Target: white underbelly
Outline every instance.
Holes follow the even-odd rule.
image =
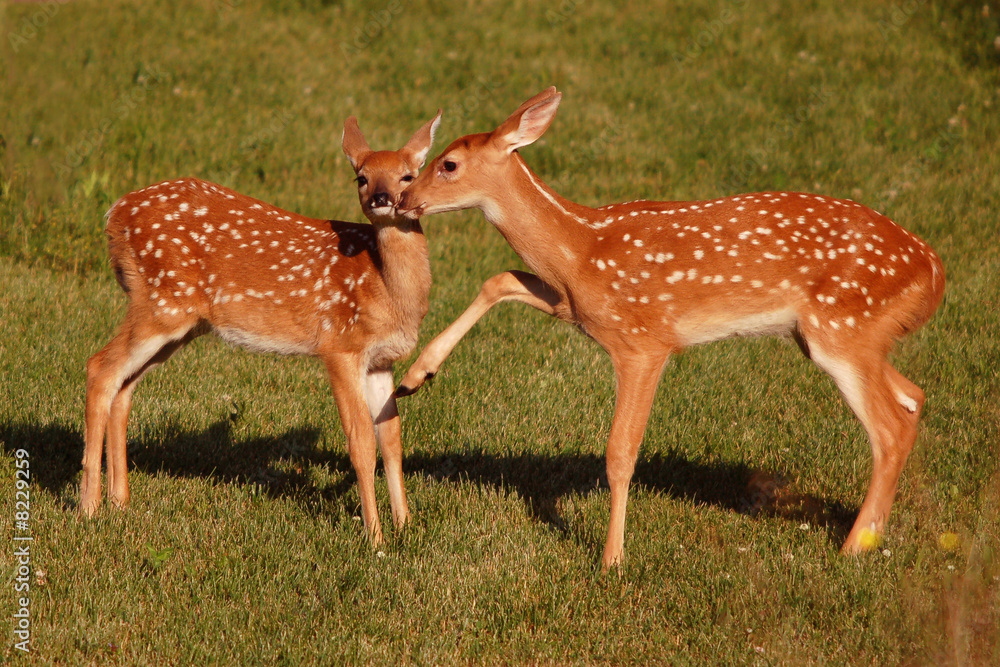
[[[691,317],[677,320],[675,324],[675,332],[683,345],[688,346],[740,336],[765,336],[790,334],[794,329],[797,318],[795,309],[787,308],[779,310],[732,317],[724,314],[716,314],[701,318]]]
[[[293,341],[286,340],[276,336],[270,336],[233,327],[214,327],[215,333],[228,343],[245,348],[254,352],[269,352],[287,355],[310,354],[314,352],[314,347],[311,342]]]

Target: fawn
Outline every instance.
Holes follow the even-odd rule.
[[[190,178],[160,183],[124,196],[108,211],[106,228],[114,273],[129,299],[127,314],[112,341],[88,360],[85,442],[79,511],[91,517],[100,505],[101,449],[106,434],[108,497],[117,506],[128,504],[126,429],[133,391],[144,374],[200,335],[212,331],[230,343],[255,351],[318,356],[326,367],[358,481],[364,524],[375,545],[383,540],[374,493],[377,442],[383,457],[394,523],[401,527],[409,517],[402,477],[400,421],[393,392],[392,364],[415,349],[420,322],[427,312],[431,277],[426,239],[417,218],[397,215],[398,197],[424,164],[441,117],[440,111],[398,151],[371,151],[353,116],[346,120],[342,146],[357,176],[359,201],[371,225],[306,218],[211,183]]]
[[[657,386],[670,355],[690,346],[735,336],[791,334],[807,356],[831,376],[868,433],[875,463],[867,495],[841,551],[855,554],[876,544],[895,494],[900,473],[915,440],[924,393],[892,367],[886,358],[895,340],[929,320],[944,295],[944,270],[938,255],[920,239],[877,212],[851,201],[804,193],[768,192],[689,202],[635,201],[592,208],[571,202],[552,191],[527,166],[516,150],[537,140],[551,124],[562,96],[553,86],[527,101],[492,132],[461,137],[446,148],[405,191],[397,210],[412,217],[478,207],[536,275],[512,270],[490,278],[468,310],[426,347],[404,377],[396,395],[410,394],[436,372],[459,340],[489,308],[501,301],[518,300],[578,327],[609,352],[616,374],[616,408],[605,457],[611,496],[610,523],[602,560],[604,568],[621,563],[628,489]]]

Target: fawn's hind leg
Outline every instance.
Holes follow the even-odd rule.
[[[870,439],[873,458],[873,471],[868,490],[854,525],[842,547],[842,553],[855,554],[873,548],[882,532],[896,493],[899,477],[916,439],[916,424],[923,401],[923,392],[891,367],[882,354],[874,355],[869,350],[848,345],[840,346],[833,353],[813,343],[808,346],[811,358],[825,371],[832,376],[846,401],[862,423]]]
[[[118,332],[106,346],[88,360],[85,423],[85,444],[79,510],[87,516],[92,516],[100,503],[101,469],[101,456],[106,434],[108,438],[108,467],[110,496],[120,504],[128,499],[125,434],[132,393],[139,378],[150,367],[162,362],[192,337],[193,322],[167,333],[147,322],[138,325],[128,315]]]
[[[141,378],[151,369],[166,362],[173,354],[196,336],[190,333],[180,340],[168,343],[145,364],[141,369],[126,380],[111,404],[106,432],[106,445],[108,500],[117,507],[126,507],[129,502],[129,488],[127,476],[127,424],[134,392]]]

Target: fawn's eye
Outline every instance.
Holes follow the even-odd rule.
[[[366,177],[362,176],[359,175],[356,179],[357,183],[359,187],[363,187],[367,185],[368,181]]]
[[[447,160],[443,162],[443,168],[448,172],[453,172],[457,169],[457,165],[454,161]]]
[[[405,182],[409,182],[413,181],[414,177],[411,175],[404,175],[401,179],[401,181]]]

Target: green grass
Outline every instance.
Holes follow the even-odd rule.
[[[595,2],[446,4],[403,0],[372,2],[289,1],[80,2],[0,5],[0,494],[2,507],[0,656],[13,659],[15,450],[28,450],[31,476],[31,654],[20,659],[37,664],[995,664],[1000,661],[1000,314],[1000,221],[1000,90],[997,3],[848,1],[643,3],[631,9]],[[624,568],[604,577],[597,569],[609,511],[602,457],[613,411],[613,375],[605,353],[578,333],[521,306],[499,307],[469,333],[432,387],[403,402],[406,485],[415,521],[375,554],[362,535],[354,477],[323,370],[315,360],[251,355],[202,338],[142,383],[130,421],[131,507],[82,522],[75,513],[82,448],[85,360],[108,340],[125,306],[107,264],[102,215],[118,196],[156,181],[186,175],[211,179],[303,214],[361,220],[340,139],[344,118],[356,114],[373,147],[398,147],[441,106],[440,148],[460,134],[491,129],[528,96],[554,83],[565,95],[555,124],[524,157],[559,193],[591,205],[636,198],[691,199],[762,189],[813,190],[874,205],[931,243],[944,259],[950,286],[932,322],[898,346],[894,363],[928,393],[921,435],[906,469],[882,549],[858,560],[836,552],[871,472],[867,440],[832,384],[785,340],[733,341],[690,350],[672,360],[656,400],[630,500]],[[441,215],[426,221],[435,279],[422,345],[462,311],[488,276],[521,263],[479,213]],[[954,551],[939,546],[945,532],[959,536]],[[379,479],[379,509],[388,516],[387,492]]]

